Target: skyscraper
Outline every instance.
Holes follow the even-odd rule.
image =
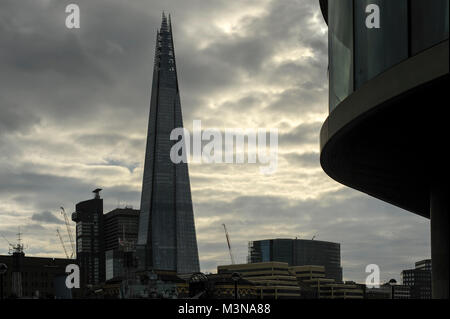
[[[97,189],[92,192],[96,194],[93,199],[84,201],[76,204],[76,210],[72,215],[72,219],[76,224],[76,252],[77,261],[80,267],[81,279],[82,286],[89,285],[95,285],[105,281],[105,264],[104,245],[103,222],[103,199],[99,197],[101,189]]]
[[[170,150],[176,141],[170,141],[170,133],[175,128],[183,127],[180,99],[170,17],[168,19],[163,13],[161,28],[157,33],[152,89],[145,161],[142,189],[137,251],[140,269],[151,269],[175,271],[180,274],[200,271],[191,195],[187,163],[174,164],[170,158]]]

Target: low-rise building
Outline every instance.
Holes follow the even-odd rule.
[[[72,298],[72,291],[65,286],[65,279],[67,275],[64,270],[68,264],[74,264],[77,262],[72,259],[50,258],[42,257],[28,257],[22,252],[16,252],[11,255],[0,255],[0,263],[6,264],[8,268],[4,275],[3,286],[5,298],[46,298],[50,299],[59,298]]]
[[[366,288],[366,299],[411,299],[411,287],[406,285],[397,284],[390,282],[381,285],[377,288]]]
[[[242,278],[254,284],[259,299],[296,299],[301,298],[301,290],[296,277],[290,272],[288,264],[283,262],[264,262],[260,263],[255,263],[218,266],[218,275],[237,273],[240,274]]]
[[[317,298],[324,299],[363,299],[364,292],[361,286],[352,282],[336,283],[334,279],[326,278],[325,268],[324,266],[310,265],[308,266],[300,266],[290,267],[290,271],[295,275],[298,281],[309,286],[314,291]]]

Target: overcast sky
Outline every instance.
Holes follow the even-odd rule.
[[[139,207],[156,30],[160,26],[162,10],[171,13],[185,127],[191,129],[193,120],[202,120],[202,128],[279,128],[278,170],[271,176],[260,175],[258,165],[194,164],[189,165],[200,259],[202,271],[215,271],[217,265],[230,263],[222,222],[227,224],[236,261],[246,262],[248,241],[270,238],[315,238],[340,243],[344,279],[364,282],[366,265],[374,263],[380,266],[382,280],[399,279],[401,270],[413,267],[415,261],[429,257],[429,222],[425,219],[340,185],[325,174],[319,164],[319,131],[328,111],[327,50],[327,28],[322,18],[317,0],[37,0],[1,0],[0,5],[0,232],[13,242],[20,225],[27,248],[26,255],[64,257],[64,252],[56,236],[56,228],[64,225],[58,209],[63,205],[70,214],[77,202],[91,198],[93,188],[102,187],[106,212],[118,206],[131,205]],[[76,2],[81,8],[81,29],[66,29],[65,5]],[[0,255],[8,252],[8,244],[0,238]]]

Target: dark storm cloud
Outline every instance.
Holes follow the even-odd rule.
[[[146,7],[163,7],[154,1],[137,1],[130,5],[121,1],[78,1],[82,14],[82,26],[80,30],[69,30],[64,27],[64,7],[70,1],[9,1],[2,2],[3,24],[7,26],[2,31],[1,69],[8,71],[9,76],[0,81],[2,95],[15,95],[16,103],[22,105],[23,111],[31,115],[44,117],[81,129],[106,112],[114,112],[117,116],[111,120],[116,121],[137,113],[145,114],[148,107],[148,98],[155,31],[159,24],[160,10],[141,10]],[[306,46],[314,51],[314,57],[323,57],[326,47],[322,38],[322,46],[318,45],[316,26],[308,22],[316,13],[317,8],[306,1],[274,1],[269,5],[268,13],[260,17],[245,16],[240,20],[243,27],[242,34],[224,35],[219,30],[213,31],[206,48],[198,50],[192,47],[196,42],[186,43],[184,34],[183,21],[191,19],[192,12],[181,10],[184,5],[189,8],[204,7],[202,1],[194,1],[190,4],[176,2],[174,27],[176,34],[176,44],[182,91],[200,96],[202,91],[208,94],[238,85],[242,72],[256,74],[262,72],[267,81],[275,81],[279,78],[296,82],[307,73],[309,78],[323,65],[313,58],[302,65],[289,64],[262,69],[263,64],[271,58],[277,48],[293,41],[299,46]],[[272,109],[280,111],[294,112],[298,105],[309,105],[315,95],[311,89],[296,93],[288,90],[278,97]],[[191,114],[203,105],[189,96],[183,104],[184,113]],[[214,1],[206,6],[211,13],[226,7],[223,1]],[[323,78],[308,79],[312,87],[318,87]],[[141,127],[145,127],[145,118],[134,119]],[[289,11],[295,10],[299,16],[295,18]],[[169,8],[174,6],[175,2],[164,5]],[[13,21],[10,16],[20,17]],[[104,109],[108,105],[114,109]]]
[[[47,224],[63,224],[63,221],[57,217],[52,213],[48,211],[43,211],[45,212],[37,213],[36,213],[31,216],[31,220],[42,223]]]
[[[40,123],[40,118],[33,114],[28,113],[14,103],[10,103],[0,97],[0,107],[2,111],[0,118],[0,135],[5,134],[19,132],[28,132],[31,128]]]
[[[52,210],[59,209],[60,206],[65,206],[68,210],[72,210],[77,202],[94,197],[90,191],[98,187],[104,188],[103,195],[109,200],[105,205],[105,211],[115,208],[117,203],[126,203],[137,207],[137,201],[140,193],[127,185],[119,186],[105,186],[97,184],[89,184],[77,178],[64,177],[47,174],[39,174],[22,171],[11,173],[0,171],[0,195],[17,194],[11,199],[18,204],[27,203],[32,203],[36,209],[43,210]]]
[[[142,90],[140,94],[136,94],[136,88],[147,88],[150,84],[151,50],[152,42],[142,40],[152,25],[146,13],[131,9],[123,10],[125,6],[117,1],[77,1],[82,11],[83,27],[79,30],[70,30],[65,27],[65,6],[70,1],[1,1],[2,23],[8,26],[1,29],[0,69],[9,76],[0,78],[0,96],[14,96],[15,103],[21,106],[22,112],[42,117],[67,125],[74,125],[81,129],[95,119],[100,120],[99,114],[109,110],[105,108],[115,100],[116,113],[132,112],[134,107],[144,112],[148,104],[146,90]],[[123,24],[118,24],[114,16],[122,18]],[[123,110],[122,104],[132,109]],[[142,61],[142,65],[129,62]],[[116,89],[123,87],[123,93]],[[125,21],[136,21],[129,24]]]

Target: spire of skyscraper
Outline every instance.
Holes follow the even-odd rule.
[[[170,150],[176,141],[170,141],[170,134],[173,129],[183,127],[181,108],[170,15],[168,20],[163,12],[161,27],[157,33],[149,120],[141,200],[138,241],[138,249],[139,265],[141,269],[173,270],[180,274],[198,272],[199,268],[198,254],[188,168],[187,163],[174,164],[170,158]]]

